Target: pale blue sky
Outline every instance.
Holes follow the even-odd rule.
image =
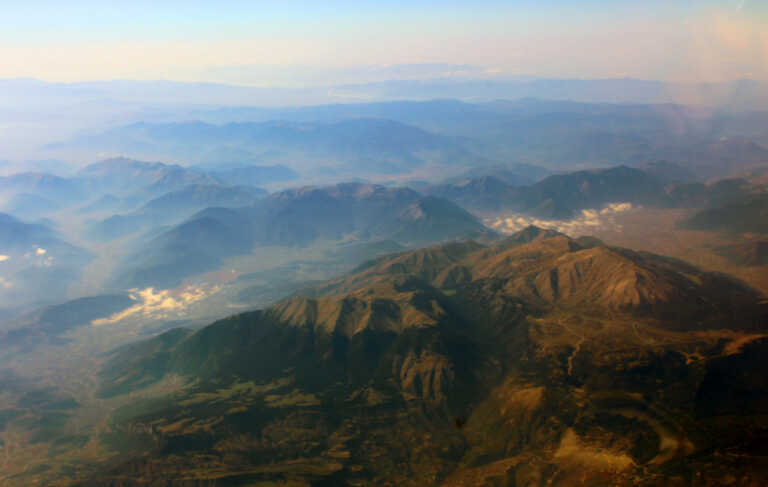
[[[124,78],[217,81],[247,84],[268,84],[280,81],[253,76],[237,79],[247,66],[310,66],[316,70],[426,62],[478,65],[496,74],[587,78],[619,76],[681,80],[717,80],[750,77],[765,80],[768,61],[767,9],[765,0],[545,1],[324,1],[205,1],[185,0],[104,2],[92,0],[44,1],[1,1],[0,77],[29,77],[65,81]]]

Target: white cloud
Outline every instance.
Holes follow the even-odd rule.
[[[116,323],[130,317],[137,317],[155,319],[164,319],[184,316],[188,307],[219,291],[221,287],[217,286],[200,285],[202,286],[188,286],[172,290],[157,290],[153,288],[133,289],[130,296],[136,304],[122,311],[105,318],[94,320],[91,325],[98,326]]]
[[[500,232],[510,234],[520,230],[530,225],[534,225],[543,228],[553,229],[572,236],[588,235],[598,229],[610,228],[621,231],[623,227],[615,221],[614,215],[634,209],[633,204],[624,202],[610,203],[601,209],[584,209],[571,220],[546,220],[519,214],[504,215],[486,220],[486,224]]]
[[[38,266],[45,267],[51,267],[54,262],[54,257],[49,254],[47,250],[41,247],[35,247],[33,252],[27,252],[24,254],[24,258],[32,261],[33,264]]]

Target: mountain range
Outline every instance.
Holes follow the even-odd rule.
[[[680,223],[681,227],[690,229],[723,231],[733,233],[752,233],[765,234],[768,230],[768,194],[762,193],[755,194],[746,192],[740,194],[736,200],[725,203],[701,210]]]
[[[32,302],[54,302],[66,295],[67,286],[81,273],[83,267],[93,259],[93,255],[86,250],[66,242],[58,232],[44,224],[24,222],[8,214],[0,213],[0,306],[18,306]]]
[[[134,304],[134,300],[127,295],[100,295],[80,298],[49,306],[27,313],[0,329],[0,345],[4,354],[8,352],[8,348],[17,348],[23,353],[29,353],[35,348],[51,342],[60,343],[66,339],[61,337],[77,327],[89,325],[93,320],[106,317],[112,314],[125,310]]]
[[[201,185],[219,184],[221,182],[209,175],[189,170],[178,165],[171,165],[158,162],[146,162],[123,158],[113,158],[90,164],[78,172],[78,177],[91,187],[101,192],[119,193],[132,192],[139,188],[149,194],[158,195],[194,184]]]
[[[133,212],[125,214],[115,214],[105,219],[92,223],[89,227],[87,232],[89,237],[98,240],[110,240],[150,229],[159,226],[181,221],[201,210],[210,207],[235,207],[250,206],[268,193],[264,189],[248,186],[228,186],[220,184],[198,184],[184,187],[178,190],[172,191],[151,200]]]
[[[765,431],[754,426],[768,406],[765,371],[754,367],[768,346],[765,331],[766,308],[759,293],[730,278],[701,271],[680,261],[603,245],[593,240],[586,245],[553,231],[530,227],[492,246],[463,241],[380,257],[348,275],[315,287],[313,295],[289,298],[266,309],[232,316],[195,331],[178,329],[116,351],[101,371],[103,397],[121,396],[176,374],[190,385],[163,398],[134,402],[114,413],[109,428],[124,462],[107,464],[80,486],[114,482],[140,472],[145,481],[181,479],[204,482],[328,485],[526,485],[547,477],[552,485],[658,485],[658,480],[683,486],[690,477],[701,485],[717,485],[737,473],[756,485],[768,478],[761,466]]]
[[[619,202],[657,206],[666,206],[670,202],[663,183],[643,170],[622,166],[613,168],[579,171],[563,174],[551,175],[534,184],[522,186],[512,186],[492,176],[468,179],[453,184],[433,186],[424,191],[430,194],[452,200],[466,208],[480,212],[514,211],[544,218],[568,219],[581,210],[591,208],[600,208],[608,203]]]
[[[477,218],[453,203],[442,199],[422,196],[414,190],[356,183],[346,183],[328,187],[306,187],[274,193],[250,206],[241,208],[208,208],[150,240],[145,246],[127,259],[117,282],[129,287],[151,285],[168,287],[178,283],[180,279],[192,274],[215,269],[228,257],[250,253],[255,246],[306,246],[321,240],[332,241],[349,239],[363,241],[389,239],[405,245],[412,245],[455,238],[491,236],[493,232],[484,227]]]
[[[253,121],[290,120],[301,122],[322,122],[371,117],[393,120],[438,134],[461,137],[465,150],[494,161],[513,161],[571,170],[587,167],[617,165],[644,166],[662,161],[683,165],[696,178],[726,177],[736,169],[763,164],[767,161],[768,134],[763,128],[767,120],[765,113],[751,110],[743,112],[718,111],[702,107],[665,104],[588,103],[546,98],[506,98],[501,96],[492,101],[471,103],[448,99],[433,99],[425,101],[400,101],[278,109],[257,109],[245,107],[225,108],[194,114],[201,120],[221,123],[225,120]]]
[[[440,163],[457,174],[473,166],[488,166],[509,161],[563,170],[613,166],[619,164],[641,167],[663,161],[683,166],[700,179],[719,178],[768,163],[768,134],[763,130],[765,115],[758,113],[722,112],[705,108],[676,105],[635,105],[530,99],[500,100],[478,103],[444,100],[334,105],[281,110],[239,107],[194,112],[196,120],[161,123],[139,122],[49,145],[49,150],[94,150],[141,156],[171,156],[199,164],[287,164],[294,168],[307,169],[300,162],[321,161],[348,169],[350,164],[369,174],[406,173],[424,163]]]
[[[304,159],[326,161],[326,165],[354,165],[359,170],[366,169],[375,173],[390,173],[403,172],[432,160],[455,164],[473,159],[454,138],[431,133],[416,127],[389,120],[366,118],[325,123],[279,121],[234,123],[219,125],[196,122],[161,124],[139,123],[116,128],[101,134],[82,137],[69,142],[52,145],[52,149],[83,148],[132,154],[163,154],[198,163],[229,162],[234,159],[242,162],[261,161],[266,154],[271,161],[292,161]]]

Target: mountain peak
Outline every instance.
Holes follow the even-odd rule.
[[[407,277],[417,278],[439,289],[468,289],[492,283],[493,294],[501,299],[521,300],[541,310],[557,308],[586,309],[628,313],[658,318],[670,327],[724,327],[729,316],[745,313],[751,316],[759,312],[754,306],[759,296],[757,292],[738,282],[722,275],[704,272],[683,262],[650,254],[599,245],[585,246],[561,233],[532,226],[492,247],[485,247],[472,241],[438,246],[382,257],[363,266],[352,274],[318,288],[320,294],[355,292]]]
[[[516,232],[505,239],[504,240],[505,243],[513,244],[521,244],[560,236],[561,237],[566,235],[555,230],[542,228],[534,225],[528,225],[528,226]]]

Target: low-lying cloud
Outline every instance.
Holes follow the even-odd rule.
[[[486,220],[487,225],[500,232],[510,234],[520,230],[530,225],[556,230],[572,236],[579,236],[589,234],[598,229],[610,229],[618,231],[622,231],[622,226],[614,220],[616,215],[633,209],[633,204],[626,202],[610,203],[601,209],[585,209],[572,219],[568,220],[546,220],[516,213],[497,217]]]
[[[24,255],[25,259],[30,262],[34,265],[41,267],[49,267],[53,266],[54,262],[54,257],[50,255],[46,249],[41,247],[36,246],[33,251],[26,252]]]
[[[202,286],[187,286],[172,290],[156,290],[151,287],[143,289],[132,289],[129,296],[137,303],[132,306],[120,312],[114,314],[106,318],[102,318],[92,321],[93,326],[113,324],[128,318],[159,319],[166,319],[183,317],[190,305],[194,304],[219,291],[221,286],[200,285]]]

